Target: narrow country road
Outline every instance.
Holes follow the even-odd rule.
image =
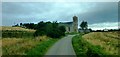
[[[76,57],[75,54],[76,55],[74,51],[74,50],[72,46],[72,37],[75,35],[69,35],[61,39],[57,42],[47,51],[46,55],[74,55],[74,56],[75,57]]]

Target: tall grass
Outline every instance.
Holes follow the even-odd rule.
[[[6,26],[2,26],[2,29],[0,30],[2,33],[2,38],[33,38],[33,34],[35,31],[36,30],[22,28],[20,27],[12,27]]]
[[[113,32],[114,37],[113,35],[111,38],[110,34],[111,36],[112,32],[92,32],[94,33],[90,33],[83,35],[81,34],[77,36],[73,37],[73,41],[72,41],[74,49],[78,57],[85,56],[92,57],[96,57],[97,55],[97,57],[112,56],[116,57],[118,54],[118,38],[117,40],[118,34],[115,32]],[[114,34],[115,33],[117,34]],[[115,38],[112,38],[113,37]]]
[[[23,31],[13,30],[2,30],[2,38],[14,38],[12,37],[19,38],[23,38],[28,37],[29,38],[33,38],[34,36],[33,37],[34,32],[27,31]]]
[[[26,29],[21,27],[17,27],[5,26],[0,26],[1,29],[0,30],[13,30],[22,31],[26,31],[35,32],[35,30],[31,29]]]
[[[31,55],[36,55],[36,53],[33,52],[40,52],[38,53],[40,54],[37,53],[37,55],[43,55],[44,55],[44,54],[51,45],[57,41],[57,39],[53,39],[46,36],[42,36],[34,37],[33,34],[35,31],[35,30],[28,29],[17,27],[1,27],[4,29],[0,30],[1,32],[2,30],[2,39],[0,39],[2,42],[2,46],[1,44],[2,48],[2,55],[5,55],[3,56],[8,55],[28,55],[33,54]],[[42,49],[42,53],[41,51]]]
[[[77,57],[96,57],[94,56],[98,57],[102,54],[100,50],[97,48],[99,47],[93,46],[87,42],[84,41],[81,35],[76,35],[78,36],[73,37],[73,41],[72,41],[74,49],[76,53]]]
[[[38,53],[37,53],[37,55],[44,55],[44,54],[51,45],[56,41],[58,40],[56,39],[52,39],[45,36],[41,36],[43,37],[38,37],[34,39],[32,38],[6,38],[2,39],[2,44],[3,42],[2,47],[3,56],[4,55],[28,55],[33,54],[31,55],[36,55],[36,54],[36,53],[33,52],[40,52]]]
[[[108,55],[118,55],[118,39],[109,37],[105,35],[109,35],[109,33],[105,33],[104,35],[104,32],[96,32],[94,33],[90,33],[83,36],[84,40],[92,44],[92,45],[99,46],[101,47],[105,54],[106,52],[107,54]],[[111,35],[111,34],[110,33],[110,35]],[[117,35],[116,36],[117,38]]]

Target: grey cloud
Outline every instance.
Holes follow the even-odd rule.
[[[118,14],[117,7],[118,9],[117,4],[119,3],[115,2],[93,2],[85,3],[87,2],[79,3],[60,3],[44,2],[26,2],[28,3],[24,2],[4,2],[2,5],[2,10],[3,10],[2,12],[3,16],[2,16],[3,18],[2,19],[3,25],[13,25],[14,22],[18,23],[23,22],[33,22],[46,21],[50,20],[51,21],[72,21],[72,17],[75,15],[77,15],[79,18],[79,23],[83,20],[89,21],[87,22],[90,24],[98,23],[107,22],[117,22],[118,18],[117,20],[118,15],[117,12]]]
[[[81,14],[79,14],[79,17],[82,19],[79,21],[84,20],[85,20],[92,24],[95,23],[108,22],[118,22],[118,5],[117,7],[118,3],[116,2],[110,2],[106,3],[100,2],[102,3],[96,3],[96,6],[88,10],[88,12]]]
[[[4,2],[2,6],[3,11],[3,15],[4,13],[7,14],[11,14],[16,15],[14,14],[20,15],[20,14],[24,15],[22,14],[26,15],[29,14],[27,15],[31,14],[35,14],[40,13],[38,14],[43,13],[46,11],[46,12],[50,10],[51,6],[50,8],[51,4],[46,5],[48,4],[42,2],[38,3],[37,2],[33,3],[35,2],[30,3],[20,2],[7,2],[9,3],[5,2]]]

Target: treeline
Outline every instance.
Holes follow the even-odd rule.
[[[56,22],[58,21],[52,22],[44,22],[42,21],[37,24],[31,23],[23,23],[25,24],[21,23],[20,24],[19,26],[18,24],[13,26],[18,26],[29,29],[35,29],[36,31],[33,35],[34,37],[46,35],[52,38],[60,38],[61,36],[65,36],[65,32],[66,30],[64,26],[58,26],[60,25]]]
[[[22,23],[14,25],[11,27],[21,27],[29,29],[36,29],[37,24],[31,23]]]
[[[109,29],[107,30],[95,30],[97,31],[93,30],[90,32],[109,32],[120,31],[120,29]]]
[[[66,31],[64,26],[59,26],[57,22],[44,22],[42,21],[38,23],[35,29],[36,29],[36,32],[34,34],[35,37],[38,36],[46,35],[53,38],[60,38],[61,36],[65,36],[65,31]]]
[[[30,29],[36,29],[37,24],[31,23],[23,23],[25,24],[20,23],[20,26]]]

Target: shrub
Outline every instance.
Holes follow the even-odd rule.
[[[40,21],[36,27],[37,30],[36,31],[34,34],[35,37],[38,36],[46,35],[52,38],[60,38],[60,37],[65,35],[65,27],[63,26],[58,26],[58,23],[56,22],[50,23],[52,22],[46,22],[46,23],[42,21],[41,23]]]

